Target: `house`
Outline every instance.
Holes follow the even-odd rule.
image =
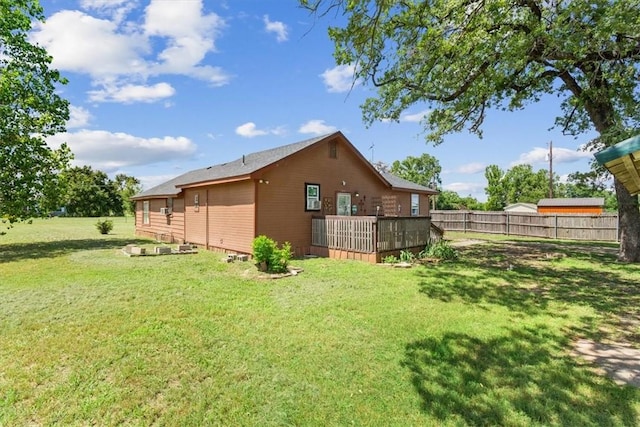
[[[622,183],[632,196],[640,194],[640,135],[637,135],[605,149],[595,154],[596,159],[598,163],[604,166]]]
[[[535,204],[529,203],[522,203],[518,202],[520,203],[515,203],[508,205],[502,209],[506,212],[515,213],[538,213],[538,208]]]
[[[541,199],[537,205],[538,213],[545,214],[602,214],[604,209],[604,198],[549,198],[545,199]]]
[[[289,241],[296,255],[319,253],[312,251],[312,217],[337,215],[337,218],[356,217],[409,217],[429,219],[429,197],[438,192],[386,173],[380,174],[347,139],[340,131],[330,134],[259,152],[245,155],[234,161],[191,171],[132,197],[136,202],[136,234],[168,242],[185,242],[212,249],[241,253],[252,253],[252,240],[259,235],[265,235],[281,243]]]

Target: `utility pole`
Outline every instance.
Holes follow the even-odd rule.
[[[553,148],[553,144],[551,140],[549,143],[549,151],[548,155],[549,159],[549,198],[553,198]]]

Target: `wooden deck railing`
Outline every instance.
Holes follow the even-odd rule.
[[[312,245],[322,247],[364,253],[377,253],[425,246],[431,241],[432,237],[436,238],[438,232],[432,230],[430,219],[426,217],[381,217],[359,216],[326,216],[312,218]]]

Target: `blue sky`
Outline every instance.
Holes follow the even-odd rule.
[[[405,112],[399,123],[377,123],[367,129],[362,123],[359,105],[374,93],[370,87],[352,83],[350,67],[337,67],[333,58],[333,45],[327,35],[327,26],[338,23],[333,15],[317,20],[292,0],[42,0],[47,23],[35,25],[31,39],[45,47],[54,58],[53,65],[70,81],[60,92],[72,104],[67,133],[54,136],[47,142],[55,147],[65,140],[75,154],[75,165],[90,165],[113,176],[119,172],[139,178],[145,189],[190,170],[232,160],[249,153],[278,146],[339,130],[369,159],[388,163],[427,152],[438,159],[443,169],[442,180],[443,188],[486,201],[484,168],[495,163],[505,170],[519,163],[530,163],[534,169],[548,168],[547,153],[549,140],[554,142],[554,171],[563,176],[575,171],[587,171],[592,155],[578,150],[592,135],[576,139],[551,130],[560,100],[553,95],[516,113],[490,112],[485,123],[483,140],[466,133],[451,135],[439,146],[425,144],[419,121],[429,110],[429,105],[416,105]]]

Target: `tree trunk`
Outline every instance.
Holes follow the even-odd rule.
[[[618,204],[620,250],[619,248],[618,260],[625,262],[640,262],[640,213],[637,195],[632,197],[627,190],[619,180],[614,178],[614,182]]]

